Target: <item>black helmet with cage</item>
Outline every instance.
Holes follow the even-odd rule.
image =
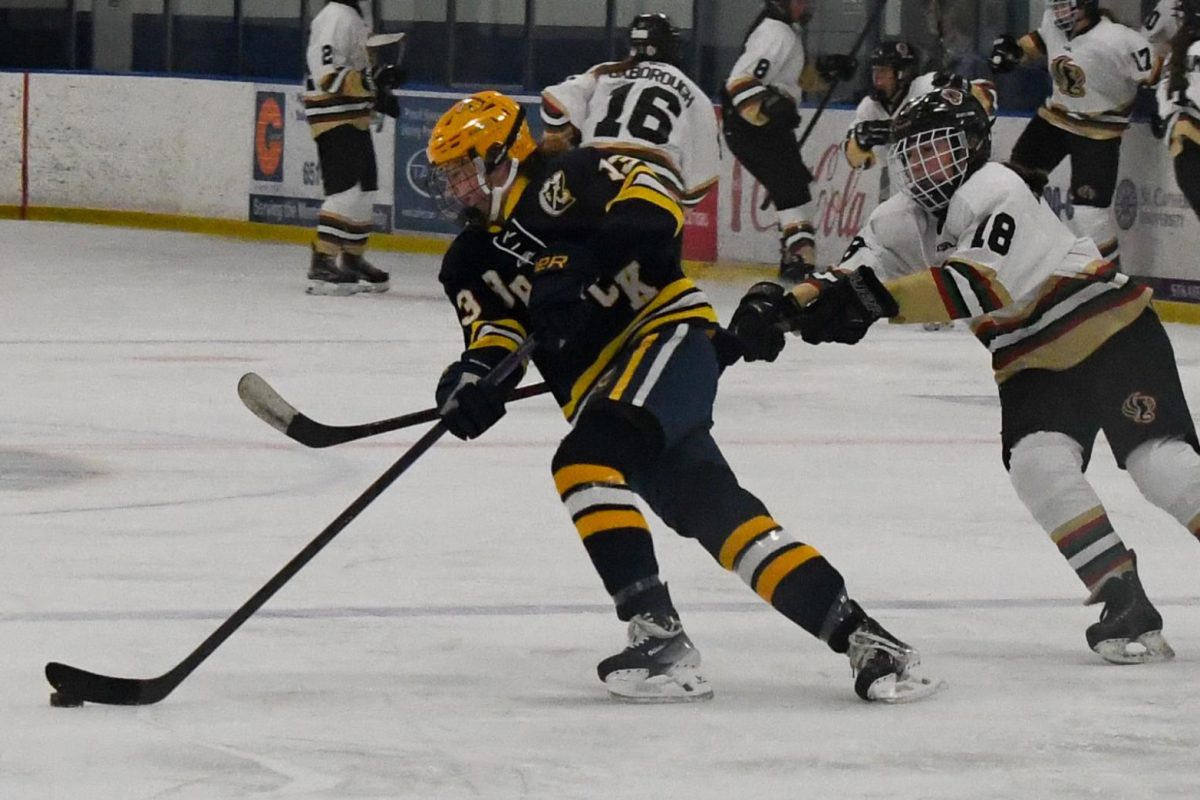
[[[868,61],[870,68],[890,67],[895,77],[895,87],[890,96],[885,96],[885,92],[872,83],[870,96],[878,102],[886,104],[903,96],[907,91],[918,70],[919,55],[917,50],[905,40],[883,40],[871,51]]]
[[[629,57],[637,61],[651,60],[665,62],[679,67],[681,60],[680,34],[672,24],[668,16],[662,13],[646,13],[637,15],[630,24],[628,35]]]
[[[888,156],[889,165],[903,178],[903,190],[925,210],[936,213],[945,208],[953,195],[966,179],[988,161],[991,153],[991,121],[982,104],[968,91],[948,86],[908,101],[897,111],[892,124],[892,141]]]

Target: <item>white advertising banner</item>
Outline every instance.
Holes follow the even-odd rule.
[[[302,88],[293,84],[256,84],[254,88],[254,117],[248,219],[254,222],[295,225],[315,228],[323,194],[317,148],[306,119],[302,98]],[[378,170],[379,187],[373,208],[375,230],[392,232],[393,165],[395,145],[395,123],[390,118],[377,114],[371,129]]]

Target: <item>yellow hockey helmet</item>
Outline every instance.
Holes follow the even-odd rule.
[[[429,161],[428,194],[442,215],[466,225],[479,225],[497,221],[500,216],[503,196],[513,184],[520,164],[536,151],[537,145],[530,132],[523,109],[514,99],[490,90],[477,93],[457,102],[438,120],[431,133],[426,153]]]
[[[432,130],[427,149],[428,159],[431,165],[438,166],[459,158],[480,159],[489,171],[507,159],[522,161],[534,152],[536,144],[528,126],[524,109],[513,99],[497,91],[488,90],[476,93],[456,103],[442,115]]]

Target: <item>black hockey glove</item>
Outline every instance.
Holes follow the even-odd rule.
[[[490,372],[490,366],[464,357],[448,366],[442,374],[438,382],[435,395],[440,416],[448,431],[458,438],[466,440],[476,438],[493,425],[506,414],[505,399],[507,391],[504,387],[481,383],[482,378]]]
[[[598,271],[595,258],[585,247],[556,247],[543,253],[535,264],[528,304],[532,335],[536,337],[540,347],[551,352],[560,352],[566,345],[586,324],[594,305],[584,295],[585,288],[596,279]]]
[[[799,310],[791,326],[809,345],[830,342],[854,344],[862,339],[871,325],[880,318],[893,316],[898,313],[898,305],[870,268],[863,266],[853,272],[825,278],[833,280],[824,286],[818,298]]]
[[[853,131],[854,141],[861,150],[868,151],[877,146],[887,144],[891,135],[891,124],[890,120],[861,121],[855,125]]]
[[[793,130],[799,126],[801,120],[795,100],[783,91],[768,85],[760,106],[761,113],[769,119],[768,125]]]
[[[375,67],[372,73],[372,79],[378,92],[389,92],[407,82],[407,71],[404,67],[394,64],[386,64]]]
[[[851,54],[829,54],[817,56],[815,67],[819,76],[827,82],[850,80],[854,76],[858,66],[857,59]]]
[[[783,348],[785,331],[791,328],[793,321],[800,310],[793,295],[780,285],[769,281],[763,281],[753,285],[742,298],[731,320],[728,330],[737,340],[741,347],[744,359],[748,362],[761,360],[771,362],[775,360]]]
[[[1016,68],[1022,59],[1023,52],[1016,38],[1010,34],[1004,33],[994,40],[989,61],[994,73],[1006,73]]]
[[[935,72],[931,79],[931,84],[936,88],[953,88],[968,94],[972,92],[971,82],[963,76],[948,70],[940,70]]]
[[[374,110],[387,116],[394,118],[398,118],[399,114],[399,100],[397,96],[389,92],[380,90],[376,94],[373,106]]]

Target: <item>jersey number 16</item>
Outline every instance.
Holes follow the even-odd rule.
[[[674,122],[682,114],[682,105],[676,94],[660,86],[648,86],[639,93],[625,126],[633,137],[658,145],[664,145],[669,141]],[[594,135],[598,137],[621,137],[621,119],[627,99],[635,83],[626,83],[612,92],[605,118],[595,127]]]

